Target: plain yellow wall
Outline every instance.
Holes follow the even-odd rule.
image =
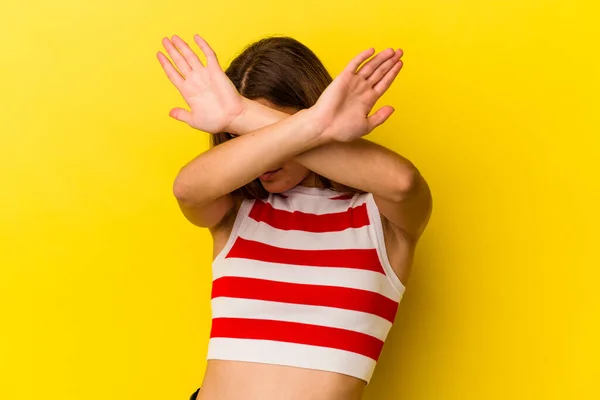
[[[211,243],[208,234],[184,222],[171,195],[171,183],[180,166],[207,147],[208,137],[168,118],[170,107],[183,105],[154,58],[163,36],[178,33],[189,40],[196,31],[208,38],[225,66],[245,44],[269,34],[288,34],[311,46],[335,75],[362,48],[397,46],[405,49],[405,69],[384,100],[397,108],[397,114],[371,137],[415,161],[430,182],[435,198],[435,212],[418,252],[414,274],[374,379],[367,392],[366,400],[598,399],[600,304],[596,289],[600,264],[597,250],[599,147],[598,9],[594,1],[504,0],[322,1],[160,1],[3,0],[0,18],[0,319],[0,398],[8,400],[147,400],[186,399],[201,381],[208,333]]]

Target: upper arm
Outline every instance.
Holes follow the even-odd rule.
[[[415,243],[419,238],[425,229],[430,217],[432,209],[432,199],[430,189],[424,178],[418,173],[415,180],[411,186],[410,190],[398,199],[393,201],[385,199],[374,195],[375,202],[382,216],[395,228],[399,229]]]
[[[191,223],[200,227],[205,227],[211,229],[216,229],[230,218],[228,218],[235,210],[235,203],[231,195],[226,195],[205,204],[197,204],[185,201],[178,198],[178,203],[181,210],[184,215]]]

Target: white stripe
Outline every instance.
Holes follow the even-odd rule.
[[[343,231],[315,233],[296,230],[280,230],[269,225],[263,222],[259,222],[248,217],[237,234],[243,238],[264,243],[269,245],[288,249],[311,250],[352,249],[376,249],[377,243],[372,235],[372,231],[368,225],[360,228],[351,228]]]
[[[221,338],[211,338],[209,342],[207,359],[227,360],[253,362],[296,367],[335,372],[355,377],[368,383],[372,376],[376,363],[375,361],[362,355],[342,350],[299,344],[261,340]]]
[[[330,307],[294,304],[282,303],[262,300],[219,297],[211,300],[213,318],[241,318],[271,320],[301,323],[349,330],[366,334],[384,341],[392,325],[389,321],[376,315],[363,312]]]
[[[217,255],[212,263],[215,264],[221,262],[224,258],[226,254],[230,251],[238,236],[238,232],[247,222],[248,218],[248,214],[254,204],[255,200],[251,200],[245,199],[240,206],[233,225],[232,230],[227,241],[225,245]]]
[[[344,212],[351,208],[359,206],[363,204],[367,201],[367,197],[364,193],[347,200],[331,200],[326,197],[316,196],[308,196],[296,193],[292,193],[287,199],[276,195],[270,195],[267,201],[276,209],[290,212],[299,211],[306,213],[319,215]],[[341,195],[341,193],[337,193],[333,197]]]
[[[365,290],[378,293],[399,303],[401,296],[391,284],[387,277],[381,273],[372,271],[347,268],[298,266],[265,262],[247,259],[227,258],[213,264],[213,280],[226,276],[252,278],[283,282],[303,284],[331,286]]]

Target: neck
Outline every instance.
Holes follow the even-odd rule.
[[[303,181],[301,181],[298,185],[298,186],[311,187],[323,187],[323,185],[318,176],[314,172],[310,172]]]

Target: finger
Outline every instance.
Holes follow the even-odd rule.
[[[170,60],[162,53],[158,51],[157,57],[162,67],[170,81],[174,84],[173,85],[179,89],[182,84],[184,83],[184,79],[174,66],[172,65]]]
[[[378,96],[381,96],[391,85],[395,79],[402,68],[403,64],[402,60],[398,60],[394,65],[387,73],[373,88]]]
[[[204,54],[206,58],[207,62],[207,66],[220,66],[216,54],[207,42],[197,34],[194,37],[195,42],[200,48]]]
[[[366,60],[373,55],[375,50],[371,48],[363,51],[358,55],[348,64],[344,70],[344,72],[349,72],[353,74],[354,74],[359,66]]]
[[[389,106],[384,106],[372,115],[367,118],[368,128],[370,132],[377,127],[384,123],[393,113],[395,111],[393,107]]]
[[[388,59],[377,67],[377,68],[367,79],[371,86],[375,86],[390,70],[398,61],[402,55],[402,53],[400,49],[393,53],[392,57]]]
[[[182,55],[174,46],[172,42],[167,38],[163,38],[163,45],[177,68],[182,74],[184,76],[188,75],[191,70],[191,67]]]
[[[192,117],[190,112],[184,109],[180,108],[175,108],[170,111],[169,115],[173,118],[177,120],[185,123],[189,125],[192,125]]]
[[[367,79],[385,62],[391,58],[395,56],[395,52],[391,49],[387,49],[377,54],[374,58],[372,58],[360,68],[356,74],[366,79]]]
[[[187,43],[175,34],[172,38],[172,42],[180,53],[184,56],[185,59],[192,69],[198,69],[203,67],[202,63],[198,57],[192,50]]]

